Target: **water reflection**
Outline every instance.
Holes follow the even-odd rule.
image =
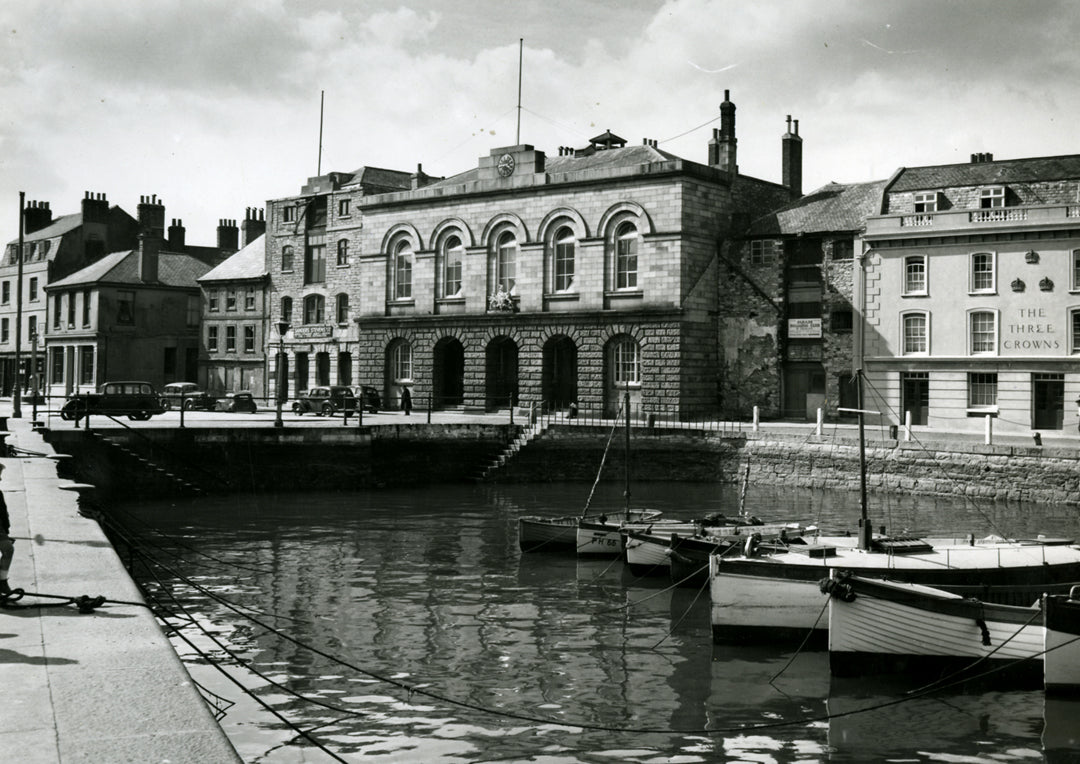
[[[245,760],[265,762],[330,761],[331,757],[305,743],[289,745],[297,733],[243,694],[210,666],[209,659],[230,662],[229,670],[278,713],[346,760],[450,762],[505,761],[566,762],[762,760],[861,760],[896,757],[918,761],[954,755],[1040,757],[1043,751],[1077,749],[1060,724],[1056,734],[1040,693],[978,694],[921,699],[825,721],[826,716],[895,700],[901,691],[875,682],[840,685],[830,680],[826,654],[711,645],[708,592],[670,588],[664,579],[635,579],[619,562],[517,552],[516,519],[522,514],[578,512],[587,488],[577,484],[221,498],[124,507],[117,517],[145,542],[160,566],[136,571],[154,596],[191,622],[182,629],[205,655],[175,639],[199,684],[237,703],[221,722]],[[1001,532],[1080,536],[1075,510],[1033,506],[984,506],[889,496],[876,502],[879,521],[934,533]],[[858,500],[853,494],[751,489],[746,507],[756,515],[847,527]],[[737,508],[737,491],[709,485],[651,484],[635,487],[634,504],[654,506],[677,518]],[[620,506],[621,486],[601,484],[593,506]]]

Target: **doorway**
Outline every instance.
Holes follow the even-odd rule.
[[[926,426],[928,422],[929,398],[929,372],[906,372],[901,374],[901,412],[903,417],[910,413],[912,425]]]
[[[1033,429],[1040,430],[1062,430],[1064,415],[1064,374],[1032,374],[1033,394]]]
[[[511,338],[504,336],[494,338],[488,345],[486,352],[486,408],[491,411],[518,404],[518,347]]]
[[[577,349],[573,341],[565,335],[558,335],[548,339],[543,348],[542,371],[542,394],[543,400],[549,410],[563,410],[577,400]]]
[[[434,352],[433,367],[434,407],[439,408],[458,407],[464,404],[464,349],[462,343],[454,337],[444,337],[435,345]]]

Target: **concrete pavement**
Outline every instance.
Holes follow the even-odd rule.
[[[109,601],[91,613],[81,613],[73,605],[0,609],[0,750],[3,760],[22,764],[148,762],[204,764],[240,761],[151,612],[146,607]],[[27,591],[76,597],[83,594],[139,604],[143,599],[96,521],[79,515],[77,492],[63,489],[54,460],[38,457],[1,458],[0,484],[10,512],[16,551],[9,584]],[[31,427],[28,411],[22,419],[9,419],[7,443],[29,451],[50,455],[51,449]],[[25,596],[17,605],[62,602]],[[0,414],[10,413],[10,405],[3,405]]]

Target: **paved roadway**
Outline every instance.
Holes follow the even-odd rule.
[[[77,493],[62,488],[71,481],[58,479],[55,461],[41,457],[0,458],[3,470],[0,482],[11,517],[16,553],[10,576],[10,586],[33,592],[71,597],[103,595],[111,601],[87,614],[61,600],[26,596],[16,604],[31,606],[0,610],[0,760],[20,764],[98,764],[117,762],[226,763],[240,761],[151,612],[141,605],[143,599],[96,521],[79,515]],[[27,419],[8,419],[7,443],[44,455],[52,452]],[[0,415],[10,412],[10,404],[0,402]]]

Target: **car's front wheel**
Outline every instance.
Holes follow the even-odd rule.
[[[321,414],[328,417],[334,415],[334,408],[331,404],[327,403],[322,406],[321,410]]]
[[[293,413],[298,416],[302,415],[303,411],[301,405],[297,403],[292,405],[292,409]]]
[[[167,411],[171,409],[172,405],[171,401],[167,398],[163,398],[161,401],[162,408]]]
[[[195,407],[195,402],[192,400],[186,400],[183,405],[183,409],[186,411],[192,411]]]

